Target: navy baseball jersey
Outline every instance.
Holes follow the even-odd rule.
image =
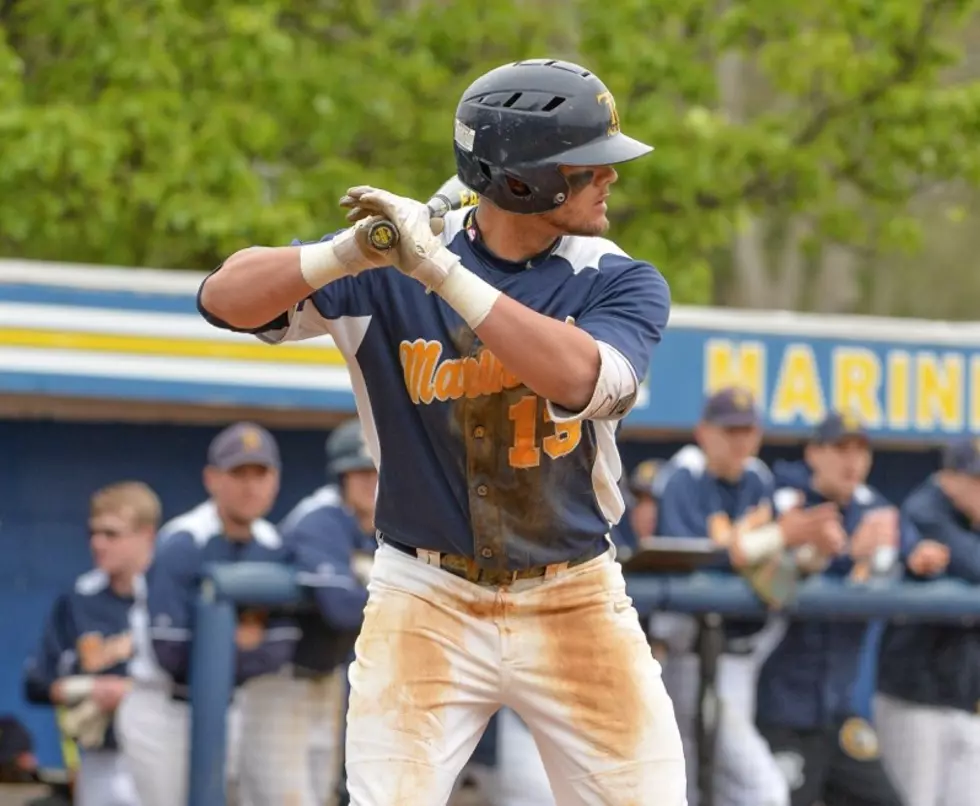
[[[880,627],[848,622],[792,622],[788,623],[783,639],[763,663],[759,678],[757,696],[757,719],[759,723],[802,729],[837,726],[847,717],[868,709],[861,689],[868,681],[862,677],[874,672],[866,666],[874,661],[867,654],[876,651],[874,633]],[[805,462],[778,462],[774,467],[777,489],[773,500],[778,514],[796,507],[811,507],[827,502],[811,485],[811,472]],[[873,509],[892,506],[879,492],[866,485],[860,485],[846,506],[840,507],[843,526],[848,536],[852,536],[859,527],[865,514]],[[830,577],[847,577],[855,566],[849,553],[845,552],[831,559],[823,573]],[[905,558],[920,538],[911,521],[903,517],[900,523],[900,555]]]
[[[57,598],[47,622],[40,646],[27,662],[25,673],[25,687],[28,700],[37,703],[51,703],[49,693],[52,684],[58,679],[73,675],[126,675],[128,663],[133,653],[133,642],[130,626],[130,610],[134,599],[114,593],[105,573],[97,569],[79,576],[71,592]],[[114,747],[115,743],[110,728],[106,736],[105,747]]]
[[[179,684],[187,683],[195,606],[204,566],[213,563],[258,562],[284,563],[289,558],[280,536],[273,525],[261,519],[252,525],[252,539],[245,541],[230,540],[222,534],[222,527],[214,502],[208,501],[164,525],[158,536],[156,550],[151,569],[146,576],[148,609],[153,650],[161,667]],[[290,662],[299,633],[291,619],[277,618],[265,622],[260,643],[253,647],[238,648],[236,659],[236,682],[240,683],[252,677],[275,672]],[[245,612],[239,618],[265,620],[262,614]]]
[[[911,702],[975,713],[980,702],[980,632],[972,625],[934,624],[893,624],[888,625],[881,647],[878,684],[880,692]],[[912,492],[903,504],[903,512],[915,525],[923,539],[937,541],[949,548],[949,561],[944,576],[980,585],[980,532],[967,515],[959,511],[939,485],[935,477],[931,477]]]
[[[370,559],[377,545],[375,537],[362,532],[355,518],[344,505],[336,487],[332,485],[321,488],[298,503],[278,526],[292,564],[296,567],[300,581],[312,583],[319,610],[328,625],[337,630],[357,630],[360,626],[364,607],[367,601],[367,580]]]
[[[691,445],[680,450],[664,467],[657,476],[654,489],[659,502],[658,531],[665,537],[709,537],[723,545],[727,545],[734,525],[742,525],[748,528],[758,528],[773,520],[773,477],[767,466],[757,458],[749,459],[740,478],[733,482],[720,479],[708,472],[706,457],[699,447]]]
[[[362,425],[380,473],[376,525],[384,535],[409,546],[473,557],[482,567],[515,569],[575,559],[601,550],[612,525],[621,519],[624,503],[617,483],[622,469],[615,441],[616,422],[628,413],[636,398],[621,401],[611,418],[584,421],[535,395],[510,374],[449,305],[411,278],[389,266],[331,282],[257,334],[270,344],[330,334],[348,363]],[[640,382],[646,376],[652,353],[667,323],[670,303],[668,285],[654,266],[630,258],[609,239],[565,236],[548,252],[521,264],[501,260],[483,247],[469,209],[447,215],[442,238],[468,269],[525,306],[553,318],[573,323],[623,356]],[[201,309],[212,324],[224,325]]]

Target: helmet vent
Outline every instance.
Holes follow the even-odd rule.
[[[561,96],[555,96],[550,100],[542,107],[542,111],[549,112],[554,110],[567,100]]]
[[[522,92],[514,92],[501,106],[508,108],[513,107],[522,96]]]

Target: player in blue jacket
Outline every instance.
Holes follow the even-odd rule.
[[[327,474],[331,482],[300,501],[278,526],[300,578],[313,585],[319,614],[301,619],[303,637],[296,651],[294,664],[298,678],[306,680],[308,711],[313,742],[308,753],[310,772],[320,803],[327,803],[342,785],[343,721],[347,699],[345,674],[368,599],[367,586],[377,544],[374,528],[374,515],[377,487],[377,471],[357,419],[340,424],[330,435],[326,443]]]
[[[729,571],[765,561],[795,539],[792,522],[787,530],[773,519],[773,475],[758,456],[763,434],[755,401],[748,391],[730,386],[709,396],[695,431],[695,444],[683,447],[657,475],[655,490],[659,500],[658,533],[667,538],[708,538],[729,551],[719,570]],[[754,724],[754,685],[761,646],[771,632],[758,622],[726,624],[728,641],[718,669],[717,686],[721,707],[713,777],[715,803],[733,806],[781,806],[790,802],[786,781]],[[699,680],[697,657],[690,653],[695,630],[692,618],[676,614],[658,614],[651,620],[651,636],[668,648],[669,657],[664,676],[677,707],[688,750],[688,770],[694,769],[695,726]],[[696,801],[693,774],[689,776],[689,801]]]
[[[875,713],[885,766],[909,806],[972,806],[977,803],[980,783],[980,634],[974,625],[890,625],[883,638]],[[980,446],[975,439],[959,439],[946,447],[942,469],[912,492],[902,509],[924,538],[908,565],[912,577],[929,578],[944,572],[949,577],[980,586]]]
[[[134,648],[130,625],[134,580],[144,571],[152,556],[153,542],[160,519],[160,503],[154,491],[140,482],[123,482],[100,489],[91,498],[88,528],[95,569],[78,578],[72,591],[56,599],[39,648],[26,664],[25,684],[28,701],[51,704],[59,708],[61,727],[79,746],[79,764],[74,793],[77,806],[139,806],[140,802],[127,764],[118,747],[112,724],[117,709],[127,696],[130,686],[127,667]]]
[[[351,187],[341,201],[355,225],[315,242],[240,250],[202,283],[198,308],[216,326],[255,333],[270,343],[330,335],[346,359],[366,436],[380,471],[376,523],[383,543],[376,554],[365,617],[351,668],[346,763],[354,806],[442,806],[492,714],[502,705],[515,709],[533,731],[559,803],[634,803],[638,792],[655,792],[662,806],[681,806],[686,793],[683,754],[672,708],[610,544],[610,529],[624,514],[615,427],[635,403],[669,318],[670,292],[660,272],[603,237],[609,225],[606,204],[619,165],[652,150],[622,133],[613,95],[592,71],[557,59],[531,59],[493,69],[464,91],[453,126],[457,176],[479,196],[478,206],[450,213],[435,226],[426,204],[366,186]],[[399,236],[390,251],[378,251],[368,235],[383,218],[393,223]]]
[[[289,556],[276,528],[264,519],[278,495],[281,461],[277,444],[269,432],[253,423],[237,423],[221,431],[210,444],[203,478],[209,497],[204,503],[165,524],[158,536],[154,560],[146,576],[146,605],[154,659],[166,674],[166,687],[136,687],[141,697],[122,712],[123,742],[133,765],[144,806],[182,806],[186,803],[189,730],[188,681],[195,606],[204,566],[211,563],[286,562]],[[305,752],[307,736],[296,736],[291,719],[300,707],[292,678],[283,673],[291,662],[300,631],[288,618],[270,618],[261,610],[246,609],[240,612],[235,637],[237,652],[234,682],[238,690],[229,728],[229,775],[236,776],[243,800],[256,803],[291,803],[313,806],[306,765],[296,751]],[[237,741],[239,712],[241,743]]]
[[[789,780],[793,806],[812,806],[819,801],[828,806],[840,806],[857,802],[869,806],[903,806],[881,764],[877,737],[872,725],[855,711],[862,710],[854,691],[867,650],[868,626],[857,622],[787,622],[782,638],[762,665],[757,692],[757,723]],[[777,488],[774,498],[777,512],[832,506],[837,514],[837,541],[810,541],[796,549],[797,560],[806,572],[863,581],[875,575],[896,572],[896,559],[909,555],[919,540],[916,530],[884,497],[865,483],[873,460],[869,437],[858,419],[833,412],[820,424],[805,449],[804,462],[779,462],[774,466]]]

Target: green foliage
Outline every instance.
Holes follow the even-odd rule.
[[[240,246],[316,236],[344,225],[336,201],[349,184],[370,183],[422,198],[452,173],[452,114],[460,91],[480,73],[507,60],[546,55],[576,59],[594,69],[615,92],[626,131],[657,146],[653,155],[622,168],[612,206],[613,238],[664,268],[679,302],[706,302],[712,295],[711,261],[749,213],[804,214],[815,223],[814,237],[875,249],[912,249],[919,241],[916,222],[908,217],[908,200],[922,188],[950,178],[980,183],[980,85],[943,82],[944,72],[961,60],[955,43],[977,0],[826,0],[809,4],[774,0],[619,0],[605,4],[584,0],[168,0],[15,0],[2,5],[0,48],[0,254],[81,262],[209,268]],[[719,88],[734,53],[743,97],[735,104]]]

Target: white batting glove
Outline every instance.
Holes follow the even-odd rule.
[[[391,259],[389,255],[375,250],[370,244],[368,233],[370,226],[379,219],[375,217],[363,217],[353,226],[339,233],[329,241],[303,245],[300,249],[300,269],[305,280],[314,289],[320,288],[345,276],[354,276],[366,270],[390,265]]]
[[[423,203],[368,186],[358,186],[349,189],[346,196],[342,198],[341,205],[352,210],[349,217],[360,217],[368,214],[386,218],[398,229],[399,237],[397,245],[387,253],[378,253],[386,256],[387,262],[437,293],[455,265],[459,264],[459,258],[445,247],[439,237],[433,231],[430,210]]]

